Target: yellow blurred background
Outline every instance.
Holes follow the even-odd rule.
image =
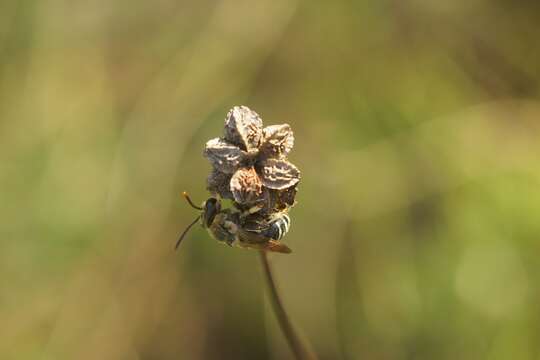
[[[289,313],[323,359],[540,359],[540,101],[540,5],[537,1],[483,0],[459,1],[414,0],[350,1],[126,1],[7,0],[0,3],[0,359],[287,359],[291,356],[266,299],[256,252],[221,246],[198,227],[187,237],[178,253],[172,250],[177,237],[196,214],[179,196],[186,189],[198,203],[206,198],[205,181],[211,167],[201,155],[205,141],[221,134],[224,117],[231,106],[245,104],[259,113],[267,125],[288,122],[295,132],[296,144],[289,158],[303,174],[287,242],[294,254],[271,256],[279,288]]]

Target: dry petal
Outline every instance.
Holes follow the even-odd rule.
[[[286,156],[290,152],[293,147],[294,143],[294,137],[293,132],[291,128],[288,124],[283,124],[281,125],[274,125],[266,127],[263,131],[264,137],[263,145],[261,147],[261,152],[267,157],[272,157],[277,158]]]
[[[293,186],[283,190],[271,190],[277,192],[277,198],[278,198],[277,202],[276,207],[278,210],[282,210],[286,208],[294,206],[295,202],[295,198],[298,190],[297,191],[297,186]]]
[[[228,112],[225,122],[225,139],[233,143],[238,145],[243,149],[248,151],[253,150],[258,148],[262,140],[262,130],[263,124],[259,115],[245,106],[235,106]]]
[[[261,172],[260,170],[263,185],[271,189],[282,190],[290,187],[298,183],[300,179],[300,171],[291,163],[285,160],[269,159],[262,163]]]
[[[263,186],[263,193],[262,197],[264,202],[262,204],[262,208],[259,213],[270,215],[284,210],[290,208],[295,205],[295,199],[297,191],[297,186],[292,186],[283,190],[279,190],[269,189]]]
[[[253,167],[248,168],[242,168],[236,171],[232,177],[230,183],[230,189],[236,202],[240,204],[245,204],[254,203],[261,200],[261,196],[263,192],[263,186],[261,180]]]
[[[215,139],[209,140],[206,144],[204,152],[204,156],[209,159],[213,166],[222,173],[232,174],[239,168],[242,162],[246,157],[246,153],[235,145],[231,144],[224,140],[216,137]]]
[[[232,175],[223,173],[219,171],[214,168],[210,174],[207,179],[207,189],[213,194],[217,194],[223,198],[228,199],[234,199],[234,198],[230,189],[230,182]]]

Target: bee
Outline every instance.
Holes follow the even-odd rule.
[[[199,222],[207,230],[211,237],[230,246],[256,249],[266,251],[282,253],[291,253],[291,249],[280,241],[288,231],[290,226],[290,218],[285,211],[273,215],[267,218],[260,216],[246,216],[241,212],[231,209],[222,209],[221,202],[218,198],[211,197],[200,206],[196,206],[185,191],[183,195],[190,206],[202,213],[190,224],[187,227],[181,235],[176,244],[175,249],[177,249],[185,236],[193,226]]]
[[[260,216],[251,216],[251,219],[244,222],[243,230],[253,236],[253,234],[258,234],[261,236],[278,241],[282,239],[289,231],[291,221],[286,211],[282,211],[271,216],[268,219]]]

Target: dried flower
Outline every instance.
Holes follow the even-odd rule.
[[[229,111],[225,120],[224,136],[207,141],[203,155],[210,160],[213,170],[208,179],[208,189],[224,198],[234,199],[237,206],[270,212],[293,205],[296,192],[296,186],[300,179],[300,171],[286,159],[294,144],[293,132],[288,124],[274,125],[264,128],[260,116],[255,112],[244,106],[237,106]]]

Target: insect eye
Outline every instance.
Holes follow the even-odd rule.
[[[220,210],[220,204],[217,199],[213,198],[211,198],[206,201],[205,206],[205,224],[208,228],[211,225],[214,220],[215,217]]]

